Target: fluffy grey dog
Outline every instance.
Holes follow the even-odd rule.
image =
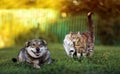
[[[21,62],[26,62],[32,64],[33,64],[34,68],[40,68],[40,64],[47,62],[49,65],[52,61],[50,57],[50,53],[47,47],[47,42],[45,40],[39,39],[33,39],[31,40],[26,42],[24,48],[21,49],[19,53],[17,58],[13,58],[13,60],[12,58],[13,62],[18,62],[16,61]]]

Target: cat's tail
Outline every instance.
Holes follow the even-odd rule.
[[[92,42],[94,39],[94,27],[92,19],[92,16],[93,12],[89,12],[87,16],[88,16],[88,22],[89,30],[91,34]]]

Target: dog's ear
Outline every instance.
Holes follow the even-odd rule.
[[[30,45],[30,41],[28,41],[25,43],[25,47],[31,46]]]
[[[47,42],[44,40],[42,40],[42,44],[47,45]]]

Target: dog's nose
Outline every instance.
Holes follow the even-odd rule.
[[[38,53],[40,51],[39,47],[37,47],[36,50]]]

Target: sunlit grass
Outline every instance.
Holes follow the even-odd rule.
[[[41,65],[41,69],[37,70],[32,67],[32,65],[27,64],[23,63],[19,63],[19,64],[12,63],[11,58],[16,57],[18,53],[18,52],[22,46],[18,46],[7,48],[1,49],[0,52],[0,74],[27,74],[25,73],[34,74],[67,74],[65,73],[74,74],[119,74],[120,72],[119,67],[120,69],[120,57],[119,53],[120,51],[120,47],[108,46],[95,46],[95,52],[93,57],[91,58],[84,58],[80,61],[76,60],[77,59],[72,59],[67,56],[62,45],[63,44],[56,44],[48,43],[48,47],[51,53],[51,57],[56,60],[51,64],[49,65],[47,64]]]

